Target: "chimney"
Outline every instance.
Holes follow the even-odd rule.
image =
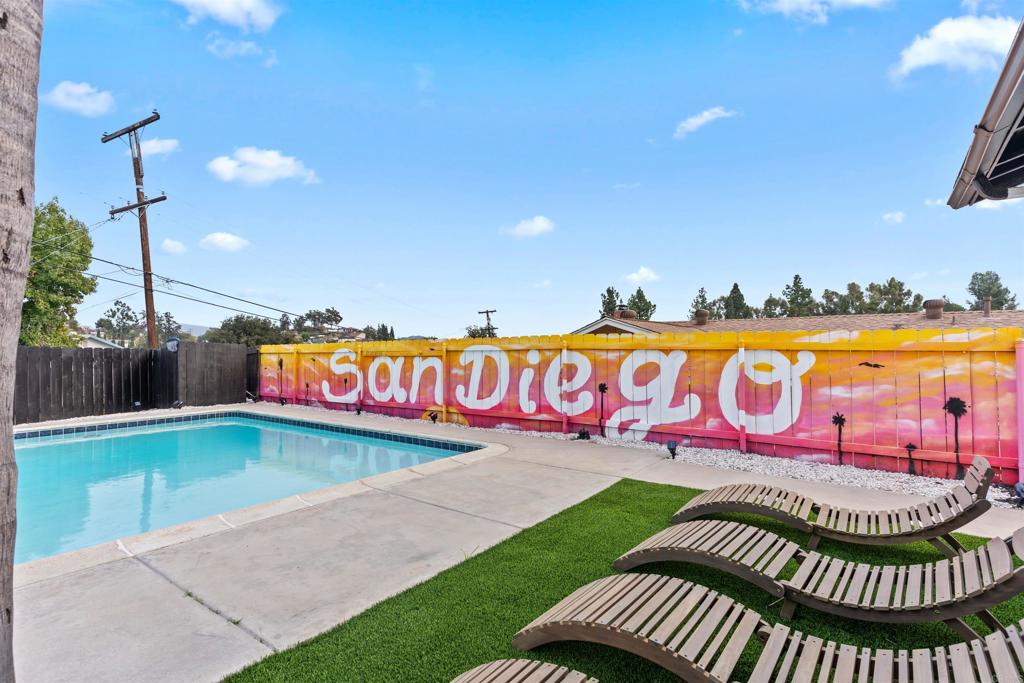
[[[925,317],[928,319],[941,319],[945,302],[941,299],[933,299],[924,301]]]
[[[992,296],[986,296],[983,301],[983,317],[990,317],[992,309]]]
[[[695,311],[694,317],[694,321],[696,325],[701,326],[706,325],[708,322],[710,314],[708,310],[704,309],[699,309]]]
[[[636,312],[628,308],[627,304],[618,304],[612,314],[612,318],[617,319],[637,319],[637,316]]]

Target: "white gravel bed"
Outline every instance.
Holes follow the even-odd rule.
[[[848,465],[841,466],[809,460],[816,457],[828,458],[828,453],[818,456],[810,454],[796,458],[767,456],[728,449],[714,449],[678,446],[675,461],[751,473],[931,497],[944,494],[952,488],[954,482],[947,479],[861,468]],[[448,427],[456,427],[467,431],[504,433],[559,440],[577,440],[576,433],[546,432],[522,430],[511,425],[492,428],[474,427],[451,423]],[[666,445],[652,442],[622,440],[591,435],[589,442],[604,445],[658,451],[668,455]],[[1015,508],[1017,499],[1009,486],[992,485],[988,498],[994,507]],[[365,412],[363,416],[390,421],[409,421],[410,418]],[[314,410],[336,411],[316,406],[305,406]]]

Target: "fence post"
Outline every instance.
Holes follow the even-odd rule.
[[[448,372],[447,342],[443,342],[441,358],[442,362],[441,377],[439,378],[442,383],[441,423],[446,423],[447,419],[447,402]]]
[[[737,351],[737,387],[738,391],[737,404],[740,424],[739,427],[739,449],[742,453],[747,451],[747,435],[745,403],[746,393],[746,382],[745,349],[743,345],[740,345]]]
[[[292,400],[297,406],[299,403],[299,389],[301,370],[300,365],[301,359],[298,344],[293,347],[293,385]]]
[[[559,383],[559,408],[562,415],[562,433],[568,433],[569,429],[569,418],[564,406],[564,397],[563,392],[566,380],[565,378],[567,354],[568,343],[563,337],[562,344],[562,348],[560,354]]]
[[[1015,368],[1016,432],[1018,456],[1018,471],[1017,480],[1021,481],[1024,477],[1024,337],[1015,341]]]

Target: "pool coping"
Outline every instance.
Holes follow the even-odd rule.
[[[507,452],[510,448],[501,444],[452,438],[436,439],[422,437],[395,429],[379,428],[365,429],[314,419],[295,419],[269,415],[232,406],[189,411],[186,415],[161,418],[116,419],[114,429],[173,423],[201,422],[214,417],[248,417],[256,420],[294,425],[311,425],[333,432],[363,436],[384,435],[385,440],[419,445],[452,444],[473,449],[426,463],[402,468],[352,481],[312,490],[142,533],[14,565],[14,589],[111,562],[124,559],[188,541],[229,531],[238,527],[297,511],[320,506],[343,498],[368,492],[384,490],[404,481],[466,466]],[[58,427],[40,428],[28,424],[15,427],[15,439],[31,438],[18,434],[49,432],[49,436],[102,431],[94,428],[102,424],[111,424],[110,416],[93,416]]]

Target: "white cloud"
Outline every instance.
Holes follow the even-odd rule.
[[[250,242],[244,238],[235,234],[226,232],[214,232],[207,235],[200,240],[199,244],[202,249],[231,252],[243,250],[249,246]]]
[[[526,238],[539,236],[553,231],[555,227],[555,223],[550,219],[542,215],[538,215],[532,218],[523,220],[518,223],[512,228],[505,231],[515,237],[520,238]]]
[[[776,13],[781,14],[785,17],[818,24],[826,24],[831,13],[848,9],[876,9],[888,4],[890,0],[738,0],[741,7],[748,11],[752,9],[765,13]]]
[[[168,238],[165,238],[161,244],[162,251],[172,254],[179,255],[186,252],[186,247],[182,242]]]
[[[937,207],[942,206],[946,204],[946,200],[939,198],[930,198],[924,200],[924,205],[930,207]]]
[[[276,50],[270,49],[265,49],[255,42],[250,40],[234,40],[223,37],[216,31],[209,34],[206,46],[208,51],[219,59],[252,58],[263,58],[262,65],[268,68],[276,65],[278,61]]]
[[[1014,199],[998,200],[985,200],[972,205],[977,208],[988,211],[994,211],[1003,209],[1024,202],[1024,198],[1012,198]]]
[[[902,211],[891,211],[883,214],[882,217],[883,221],[890,224],[900,224],[904,222],[905,218],[905,213]]]
[[[718,119],[736,116],[737,112],[726,109],[720,106],[716,106],[691,116],[679,122],[673,136],[676,139],[681,139],[687,135],[692,133],[704,126]]]
[[[981,2],[980,0],[961,0],[961,7],[966,11],[973,14],[978,12]]]
[[[637,271],[624,276],[627,281],[638,285],[644,283],[653,282],[660,279],[660,275],[654,271],[645,266],[640,266]]]
[[[141,148],[143,156],[166,156],[180,149],[180,144],[178,139],[166,139],[156,137],[142,141]]]
[[[239,57],[253,57],[262,55],[263,51],[261,47],[253,41],[245,40],[232,40],[212,34],[206,47],[208,51],[215,56],[221,59],[231,59]]]
[[[61,82],[52,90],[42,97],[43,101],[58,108],[73,112],[86,117],[96,117],[110,112],[114,107],[114,98],[110,91],[101,91],[93,85],[85,82],[77,83],[65,80]]]
[[[308,185],[320,181],[313,170],[307,168],[297,157],[283,155],[280,151],[250,147],[237,148],[231,156],[219,156],[210,161],[207,165],[208,170],[219,179],[228,182],[236,181],[251,185],[268,185],[279,180],[298,178]]]
[[[532,287],[539,289],[546,289],[551,287],[552,283],[551,279],[544,279],[533,283]]]
[[[918,35],[910,45],[901,51],[899,63],[891,69],[891,76],[896,79],[903,78],[915,70],[932,66],[943,66],[949,69],[959,69],[973,72],[998,69],[1008,50],[1017,29],[1017,22],[1009,17],[979,16],[966,15],[960,17],[944,19],[930,29],[925,36]]]
[[[416,75],[416,88],[419,93],[431,93],[434,89],[434,74],[433,70],[426,66],[422,65],[414,65],[413,68]]]
[[[196,24],[205,19],[210,18],[220,23],[236,27],[244,32],[252,30],[259,32],[269,30],[282,12],[282,8],[267,0],[171,0],[188,11],[188,23]]]

